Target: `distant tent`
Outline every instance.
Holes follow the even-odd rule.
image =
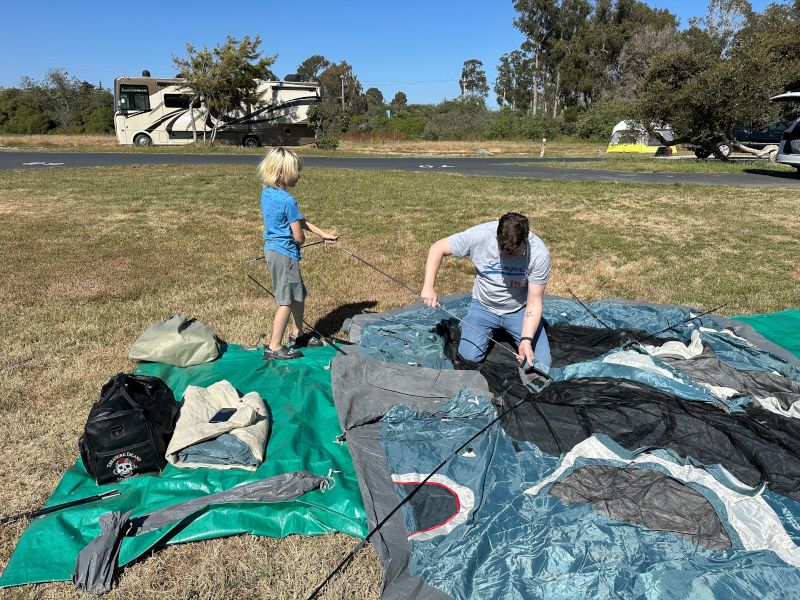
[[[675,146],[666,146],[655,136],[649,134],[634,123],[626,121],[620,121],[613,129],[607,152],[649,154],[659,156],[669,156],[677,152]],[[672,130],[668,126],[655,128],[667,141],[671,141],[675,138]]]

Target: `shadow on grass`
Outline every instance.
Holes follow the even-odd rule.
[[[377,305],[377,301],[361,301],[363,302],[350,303],[339,306],[317,320],[314,324],[314,329],[326,335],[331,335],[341,330],[345,320],[365,312],[369,309],[373,308]]]

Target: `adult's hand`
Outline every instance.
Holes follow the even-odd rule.
[[[434,308],[438,306],[438,298],[437,294],[433,288],[423,288],[420,294],[422,301],[428,306]]]
[[[529,366],[532,366],[534,362],[534,355],[531,341],[526,339],[520,342],[518,349],[518,357],[517,359],[519,364],[522,364],[523,360],[526,361]]]

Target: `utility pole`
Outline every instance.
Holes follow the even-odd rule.
[[[340,74],[341,86],[341,96],[342,108],[346,107],[345,106],[344,89],[345,84],[344,81],[344,74],[342,74],[341,76]]]

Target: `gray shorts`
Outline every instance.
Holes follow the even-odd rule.
[[[266,250],[265,259],[271,276],[273,292],[275,296],[277,304],[281,306],[287,306],[295,302],[304,302],[307,293],[300,270],[300,262],[272,250]]]

